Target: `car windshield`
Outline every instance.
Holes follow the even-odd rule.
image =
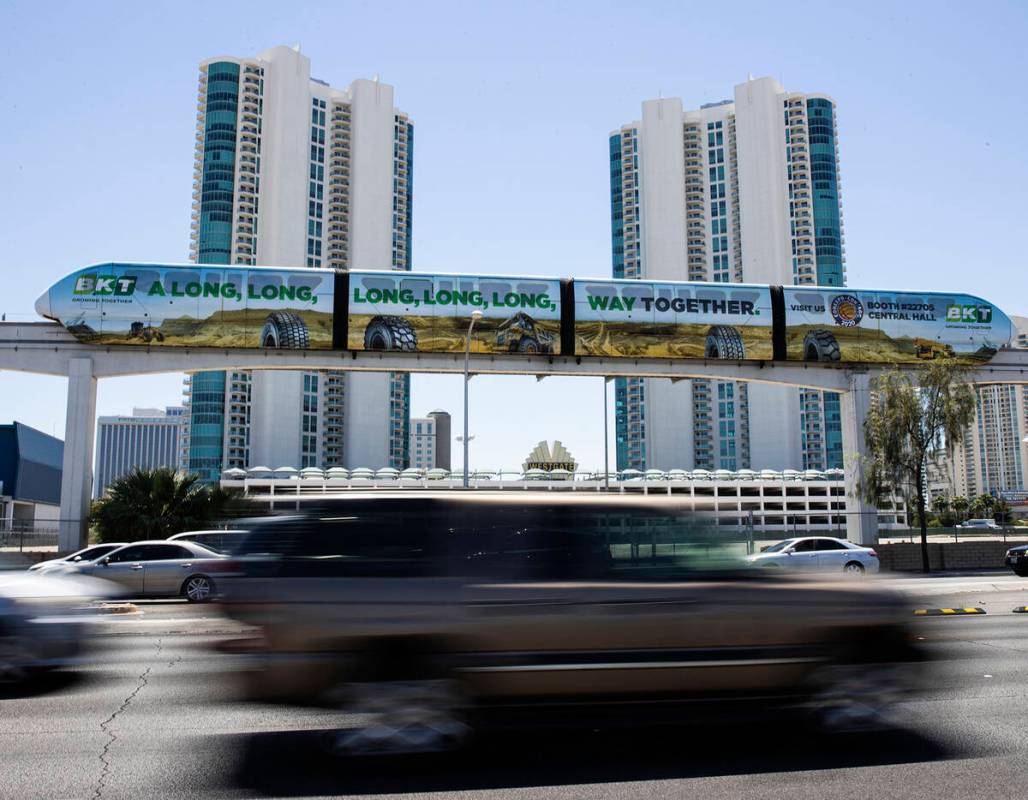
[[[103,545],[99,546],[95,546],[84,549],[67,557],[65,561],[93,561],[111,552],[121,545]]]
[[[766,548],[763,552],[772,553],[782,552],[794,543],[797,540],[789,539]]]

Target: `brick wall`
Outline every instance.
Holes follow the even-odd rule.
[[[928,543],[930,568],[934,570],[992,568],[1004,567],[1004,555],[1010,547],[1022,544],[1028,544],[1028,539],[1009,538],[1006,542],[998,540]],[[919,542],[911,543],[896,543],[880,544],[875,547],[880,559],[882,571],[918,571],[922,570],[921,547]]]

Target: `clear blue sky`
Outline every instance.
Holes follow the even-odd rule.
[[[103,260],[187,260],[198,61],[217,54],[250,55],[276,44],[301,44],[315,75],[337,86],[376,74],[396,87],[396,102],[415,119],[414,269],[477,273],[502,272],[568,276],[609,275],[610,251],[607,133],[639,115],[642,100],[679,95],[687,107],[727,98],[747,74],[776,77],[788,90],[828,92],[838,103],[848,276],[851,286],[926,287],[977,292],[1014,314],[1028,315],[1028,161],[1025,157],[1028,5],[1016,2],[816,3],[556,2],[483,3],[293,2],[50,3],[0,2],[0,241],[1,309],[9,319],[31,319],[34,300],[53,280],[79,266]],[[516,467],[540,438],[561,438],[585,468],[602,465],[601,380],[481,378],[472,381],[473,467]],[[61,436],[65,418],[64,380],[1,373],[0,422],[18,420]],[[101,381],[98,411],[107,414],[181,402],[181,375]],[[417,415],[442,406],[460,423],[460,378],[417,376],[411,410]]]

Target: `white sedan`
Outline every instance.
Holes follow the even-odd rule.
[[[746,560],[754,567],[785,568],[794,570],[839,572],[854,575],[879,572],[879,557],[873,549],[857,545],[843,539],[823,537],[805,537],[788,539],[766,548],[759,553],[748,556]]]

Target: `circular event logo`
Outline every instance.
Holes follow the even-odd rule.
[[[838,325],[845,327],[852,327],[859,324],[864,314],[862,303],[854,295],[838,295],[831,300],[830,313]]]

